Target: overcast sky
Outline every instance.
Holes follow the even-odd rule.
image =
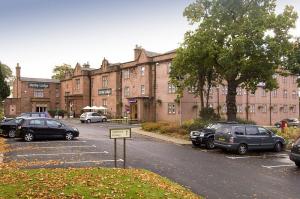
[[[158,52],[165,52],[177,48],[180,42],[182,42],[184,33],[190,28],[187,21],[182,15],[184,8],[194,0],[109,0],[13,0],[0,0],[0,61],[8,65],[14,70],[17,62],[22,66],[21,75],[27,77],[37,77],[50,78],[52,74],[52,70],[55,65],[59,65],[63,63],[71,64],[73,67],[78,62],[82,64],[88,61],[93,68],[99,68],[101,62],[104,56],[111,62],[120,62],[131,61],[133,58],[133,50],[136,44],[140,45],[147,50]],[[285,4],[293,5],[296,11],[300,14],[300,0],[278,0],[278,10],[281,11]],[[297,29],[293,31],[293,35],[300,36],[300,21],[298,18],[297,25]]]

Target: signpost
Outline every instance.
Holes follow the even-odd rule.
[[[114,139],[114,157],[115,167],[117,167],[117,139],[119,139],[123,138],[123,167],[125,170],[126,164],[126,138],[131,138],[131,129],[129,128],[119,128],[117,129],[110,129],[110,139]]]

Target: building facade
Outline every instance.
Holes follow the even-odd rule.
[[[170,83],[169,75],[172,61],[176,55],[176,51],[172,51],[161,54],[148,51],[138,46],[134,50],[134,59],[128,62],[112,64],[104,58],[99,68],[92,69],[88,64],[81,65],[77,64],[72,73],[66,74],[64,79],[59,82],[48,82],[49,86],[49,94],[55,89],[59,88],[59,97],[53,98],[49,98],[49,103],[47,107],[54,107],[58,105],[65,110],[71,115],[78,116],[83,112],[83,107],[88,106],[103,106],[107,108],[105,114],[115,118],[125,117],[141,121],[161,121],[172,122],[181,124],[183,121],[198,118],[200,109],[200,99],[196,97],[192,89],[185,90],[181,98],[177,98],[176,87]],[[255,93],[248,92],[241,87],[237,88],[237,117],[244,119],[252,120],[259,124],[268,125],[272,124],[285,118],[299,118],[299,103],[297,81],[297,76],[285,76],[275,75],[279,88],[271,92],[266,91],[263,84],[258,85]],[[213,108],[224,118],[226,118],[226,101],[227,89],[226,85],[219,85],[219,86],[211,88],[210,93],[209,106]],[[14,89],[19,95],[6,100],[6,108],[16,98],[27,99],[14,83]],[[29,100],[32,104],[28,110],[39,110],[34,107],[40,107],[39,100],[34,98]],[[29,96],[34,95],[34,87]],[[29,102],[25,100],[24,105]],[[23,84],[28,88],[28,84]],[[44,88],[46,93],[48,88]]]
[[[44,112],[49,110],[53,110],[60,109],[60,83],[58,80],[48,79],[35,78],[21,77],[21,67],[17,63],[16,72],[16,78],[13,83],[13,87],[12,98],[7,98],[4,103],[5,110],[5,115],[10,117],[11,116],[16,116],[24,112]]]

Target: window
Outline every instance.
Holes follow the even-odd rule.
[[[102,102],[103,106],[106,107],[107,107],[107,99],[103,99]]]
[[[241,105],[237,105],[237,111],[238,113],[242,113],[243,111],[243,106]]]
[[[59,89],[56,89],[56,97],[59,97]]]
[[[54,120],[47,120],[46,123],[48,127],[55,128],[62,126],[62,124]]]
[[[44,126],[44,120],[41,120],[37,119],[35,120],[31,120],[29,123],[29,125],[40,126]]]
[[[168,103],[168,114],[176,114],[176,104],[174,103]]]
[[[283,98],[287,98],[288,97],[288,93],[287,90],[283,90]]]
[[[143,85],[141,85],[141,95],[145,95],[145,86]]]
[[[65,96],[69,96],[70,94],[70,92],[65,92]]]
[[[272,97],[277,97],[277,89],[275,90],[273,90],[272,93]]]
[[[254,91],[250,91],[250,96],[255,96],[255,92],[257,91],[252,92]]]
[[[296,113],[296,105],[292,105],[294,106],[291,106],[291,109],[293,113]]]
[[[108,76],[103,76],[102,79],[102,88],[108,88]]]
[[[286,113],[288,112],[288,107],[289,106],[285,105],[283,107],[283,112]]]
[[[235,127],[234,132],[236,135],[245,135],[245,127]]]
[[[266,128],[258,127],[258,131],[260,135],[269,135],[269,134],[268,130],[264,129]]]
[[[43,98],[44,97],[44,93],[43,89],[35,89],[34,92],[34,97],[39,98]]]
[[[80,89],[80,79],[76,79],[75,82],[75,89],[78,90]]]
[[[267,106],[268,105],[264,104],[260,106],[260,109],[262,113],[266,113],[267,111]]]
[[[285,83],[286,85],[287,81],[287,77],[284,77],[283,75],[283,83]]]
[[[189,88],[188,86],[188,92],[191,93],[195,93],[195,87],[194,86],[190,86]]]
[[[129,69],[125,69],[124,71],[123,69],[123,73],[124,79],[129,79],[130,77],[130,70]]]
[[[277,105],[273,105],[272,107],[273,113],[277,113],[278,111],[278,106]]]
[[[130,93],[129,87],[125,87],[124,90],[124,95],[125,97],[129,97]]]
[[[297,94],[297,92],[296,91],[292,91],[292,98],[295,99],[298,97]]]
[[[222,112],[225,113],[227,112],[227,105],[225,103],[222,108]]]
[[[293,76],[293,82],[294,84],[297,83],[297,78],[298,80],[297,76]]]
[[[169,64],[168,62],[167,69],[167,73],[170,74],[172,65],[171,61]]]
[[[250,113],[255,113],[255,104],[251,104],[250,107]]]
[[[264,89],[262,89],[262,96],[265,97],[266,95],[266,90]]]
[[[140,71],[141,76],[144,76],[145,72],[145,66],[141,66]]]
[[[242,96],[242,89],[243,88],[239,87],[237,89],[237,94],[238,96]]]
[[[246,127],[246,131],[247,135],[258,135],[258,129],[256,127],[248,126],[250,127]]]
[[[176,86],[170,83],[168,83],[168,93],[172,94],[175,93],[176,93]]]

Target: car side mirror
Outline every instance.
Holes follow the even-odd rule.
[[[62,124],[59,124],[58,127],[61,128],[62,126]]]

